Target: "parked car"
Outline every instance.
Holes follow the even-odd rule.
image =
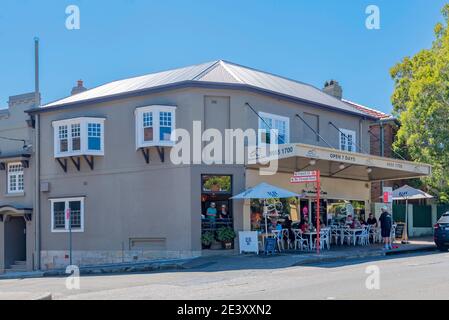
[[[435,243],[440,251],[448,252],[449,248],[449,212],[447,212],[443,214],[434,227],[434,239]]]

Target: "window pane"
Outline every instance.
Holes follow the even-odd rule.
[[[9,178],[9,191],[16,191],[17,189],[17,179],[16,175],[10,175]]]
[[[160,140],[163,141],[170,141],[171,132],[172,126],[172,113],[170,112],[160,112]]]
[[[97,151],[101,150],[101,124],[95,123],[89,123],[88,126],[88,149],[91,150],[97,150]]]
[[[79,201],[70,201],[69,203],[71,222],[71,227],[74,228],[81,228],[81,202]]]
[[[160,130],[160,140],[163,141],[170,141],[171,133],[171,127],[162,127],[161,125]]]
[[[153,125],[153,113],[151,112],[147,112],[143,114],[143,127],[145,128],[154,126]]]
[[[54,202],[53,205],[53,215],[54,213],[53,222],[53,228],[56,229],[65,229],[65,202]]]
[[[72,146],[72,151],[78,151],[81,149],[80,146],[81,141],[80,137],[81,135],[81,131],[80,124],[73,124],[71,127]]]
[[[153,141],[153,128],[151,127],[148,127],[144,128],[144,141]]]
[[[62,152],[67,152],[68,150],[68,130],[67,125],[63,125],[65,126],[59,126],[58,131],[58,135],[60,143],[59,144],[59,151]]]
[[[23,174],[18,174],[17,177],[18,181],[17,186],[17,191],[23,191],[24,189],[24,178]]]
[[[272,128],[272,119],[268,118],[262,118],[260,122],[260,129],[264,131],[261,132],[261,142],[264,143],[269,144],[271,141],[270,132],[270,128]]]

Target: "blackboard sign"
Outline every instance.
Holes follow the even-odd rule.
[[[272,238],[266,238],[265,241],[265,245],[264,252],[267,256],[269,254],[273,254],[275,253],[276,245],[276,239]]]
[[[398,223],[396,227],[395,234],[395,238],[398,239],[402,239],[404,234],[405,228],[405,224],[403,223]]]

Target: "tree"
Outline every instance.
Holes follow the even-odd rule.
[[[412,57],[405,57],[402,61],[392,68],[390,72],[395,85],[392,97],[393,113],[400,120],[401,124],[394,147],[398,152],[405,151],[412,160],[431,164],[433,168],[432,176],[423,180],[430,191],[437,195],[442,202],[449,202],[449,30],[448,26],[449,20],[449,4],[446,4],[442,10],[445,23],[438,23],[435,27],[435,38],[430,49],[424,49]]]

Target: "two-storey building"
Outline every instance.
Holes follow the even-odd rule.
[[[8,107],[0,110],[0,232],[0,272],[9,269],[16,271],[33,269],[33,257],[36,248],[34,243],[35,225],[33,220],[34,194],[35,187],[34,164],[32,154],[32,146],[34,135],[33,125],[30,117],[25,111],[35,106],[36,94],[29,93],[9,97]]]
[[[193,66],[112,82],[27,111],[33,120],[37,162],[34,170],[39,178],[35,191],[38,196],[29,206],[37,227],[27,246],[35,243],[35,267],[45,269],[67,266],[71,248],[73,263],[80,265],[137,261],[148,259],[192,257],[202,255],[201,237],[202,229],[216,227],[204,222],[211,204],[227,212],[223,221],[237,230],[250,230],[253,213],[250,202],[232,201],[231,196],[264,181],[304,194],[298,205],[314,210],[314,185],[290,185],[290,177],[294,171],[320,169],[322,176],[323,199],[330,204],[343,201],[356,201],[369,211],[370,205],[370,183],[376,181],[430,175],[430,166],[369,155],[369,126],[378,119],[342,101],[335,83],[330,83],[323,91],[307,84],[221,60]],[[191,163],[173,163],[170,154],[176,143],[169,138],[175,129],[184,129],[193,136],[196,130],[214,129],[226,137],[228,129],[255,129],[257,145],[279,143],[279,168],[275,175],[259,175],[259,169],[264,165],[257,163],[205,163],[192,142]],[[224,155],[229,155],[233,147],[223,142],[222,149]],[[259,129],[276,129],[276,135],[271,134]],[[205,148],[208,143],[202,140],[201,145]]]

